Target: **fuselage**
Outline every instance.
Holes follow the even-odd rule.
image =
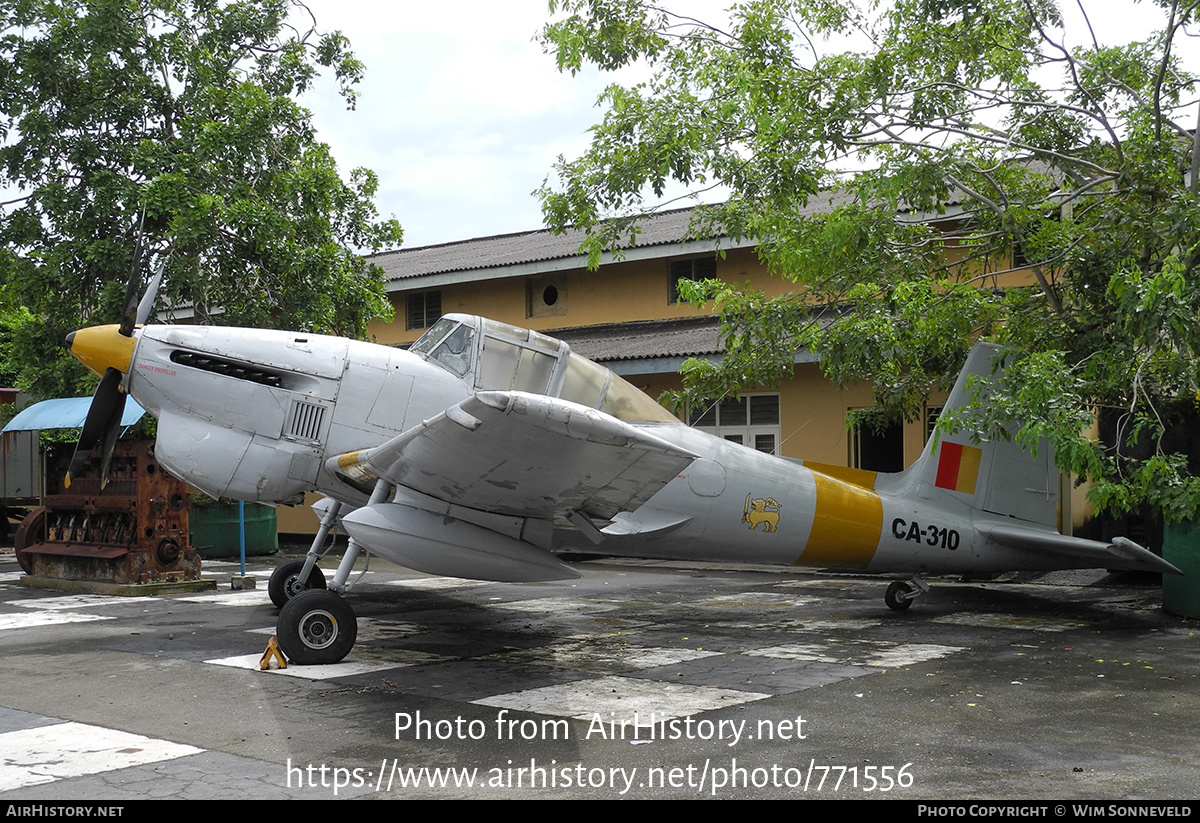
[[[514,344],[512,328],[476,319],[417,344],[417,352],[322,335],[218,327],[146,326],[139,331],[126,378],[127,391],[159,421],[157,456],[166,468],[212,496],[293,504],[311,490],[353,506],[363,506],[370,491],[327,468],[329,457],[377,446],[441,413],[483,388],[519,389],[586,400],[699,456],[634,514],[644,525],[606,537],[600,550],[611,555],[799,565],[878,572],[940,572],[1040,568],[1036,558],[995,545],[975,532],[976,510],[946,494],[915,494],[916,476],[851,472],[767,455],[683,425],[619,378],[569,352],[564,343],[532,333]],[[554,530],[554,546],[580,544],[579,532],[560,521]]]
[[[1062,566],[1061,558],[1032,558],[982,538],[974,526],[982,514],[946,495],[918,496],[916,474],[880,475],[794,461],[759,452],[682,425],[677,427],[655,427],[655,434],[702,455],[647,503],[648,508],[696,513],[692,521],[667,537],[624,537],[604,542],[603,552],[621,556],[795,565],[869,573],[898,572],[967,573]]]

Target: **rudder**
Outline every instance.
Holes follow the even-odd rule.
[[[907,473],[915,477],[917,495],[926,498],[949,496],[970,506],[990,513],[1048,526],[1056,525],[1059,494],[1059,475],[1054,463],[1054,451],[1045,439],[1038,444],[1036,457],[1022,450],[1013,437],[993,436],[985,440],[985,432],[965,429],[951,435],[934,435],[926,444],[920,459]],[[970,375],[980,381],[979,396],[985,403],[1004,365],[999,362],[1000,346],[981,342],[974,345],[944,407],[947,411],[967,407],[972,399],[967,385]]]

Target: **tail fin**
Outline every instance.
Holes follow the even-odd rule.
[[[1044,440],[1038,445],[1036,456],[1023,451],[1013,439],[987,432],[964,431],[951,435],[933,436],[927,443],[919,461],[905,473],[909,482],[915,482],[917,495],[926,499],[949,496],[977,509],[998,515],[1047,526],[1056,525],[1059,494],[1059,477],[1052,447]],[[981,382],[979,397],[985,401],[1003,368],[997,345],[981,342],[974,345],[947,401],[945,410],[965,408],[972,399],[967,385],[969,375]]]

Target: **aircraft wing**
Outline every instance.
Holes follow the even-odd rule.
[[[1147,571],[1162,573],[1183,574],[1178,568],[1125,537],[1116,537],[1109,543],[1062,535],[1057,533],[1024,526],[995,523],[983,523],[976,526],[979,532],[1001,544],[1014,548],[1043,554],[1050,553],[1075,559],[1090,567]]]
[[[364,484],[381,478],[416,491],[469,508],[513,516],[548,518],[576,511],[608,519],[621,512],[637,509],[695,459],[696,455],[653,434],[600,411],[560,399],[515,391],[487,391],[478,393],[376,448],[340,455],[326,463],[329,469]]]

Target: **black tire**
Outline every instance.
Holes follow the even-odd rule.
[[[318,567],[314,566],[308,577],[306,583],[301,583],[299,576],[306,561],[302,558],[290,560],[276,567],[271,576],[268,585],[269,596],[274,605],[281,608],[299,593],[308,590],[326,589],[326,582],[323,573]]]
[[[885,602],[888,608],[897,611],[902,611],[908,609],[912,604],[912,599],[904,595],[910,595],[913,591],[913,587],[904,582],[898,581],[894,581],[887,588],[885,592]]]
[[[357,634],[357,621],[351,606],[337,594],[323,589],[311,589],[297,594],[281,609],[277,626],[277,643],[289,662],[298,665],[325,665],[339,662],[352,650]]]

